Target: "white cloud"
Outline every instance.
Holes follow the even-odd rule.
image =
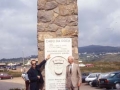
[[[84,46],[93,44],[98,45],[106,45],[115,46],[119,46],[120,30],[119,31],[120,19],[120,5],[119,7],[120,1],[118,0],[87,0],[78,0],[79,8],[79,26],[80,33],[79,34],[79,46]]]
[[[37,54],[37,8],[37,0],[0,0],[0,58],[21,57],[22,55],[22,50],[24,49],[25,56],[31,55],[33,54]],[[79,16],[78,15],[79,21],[79,46],[92,45],[90,44],[104,45],[119,46],[120,36],[120,32],[119,28],[120,22],[120,0],[78,0]]]
[[[108,16],[111,21],[110,25],[110,29],[111,27],[115,33],[120,33],[120,29],[119,31],[120,25],[120,10],[116,10],[116,11],[112,13]]]
[[[33,55],[37,54],[37,21],[37,0],[29,0],[27,4],[26,2],[19,0],[12,0],[10,3],[8,0],[0,1],[0,2],[2,5],[0,7],[1,8],[0,11],[1,18],[0,19],[0,40],[1,42],[0,47],[0,58],[20,57],[22,56],[22,51],[24,46],[25,47],[24,50],[25,56],[32,55],[33,53]],[[9,3],[9,5],[6,4]]]
[[[88,9],[95,9],[99,6],[100,0],[78,0],[78,4],[79,10]]]

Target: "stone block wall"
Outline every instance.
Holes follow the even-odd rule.
[[[37,32],[38,44],[38,59],[40,63],[44,58],[44,39],[47,38],[72,38],[72,49],[73,55],[75,58],[75,60],[78,60],[78,13],[77,0],[38,0],[37,4],[38,8],[37,6],[38,11],[37,18],[37,30],[38,34]]]

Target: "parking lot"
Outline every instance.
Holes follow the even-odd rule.
[[[4,80],[0,80],[0,90],[7,90],[15,88],[19,88],[22,89],[26,86],[24,86],[24,82],[22,78],[20,77],[18,78],[8,79]]]
[[[83,83],[81,87],[81,90],[107,90],[104,88],[92,87],[89,85],[85,83]],[[115,89],[108,89],[111,90],[117,90]]]
[[[23,80],[20,76],[19,78],[9,79],[5,80],[1,80],[0,83],[0,90],[8,90],[12,88],[20,88],[21,89],[25,87],[24,85],[24,81]],[[81,90],[107,90],[105,89],[101,89],[94,87],[92,87],[84,83],[81,85]]]

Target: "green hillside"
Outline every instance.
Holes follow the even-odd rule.
[[[108,62],[101,61],[97,62],[89,62],[90,63],[94,65],[94,67],[81,67],[81,72],[109,72],[116,71],[120,71],[120,62]],[[89,63],[87,62],[88,63],[84,62],[82,62],[86,64]]]
[[[113,55],[107,55],[103,56],[99,59],[97,60],[100,61],[109,61],[107,62],[111,61],[109,62],[114,61],[120,62],[120,54],[115,54]]]

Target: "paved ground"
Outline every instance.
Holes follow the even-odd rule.
[[[18,78],[10,79],[4,80],[0,80],[0,90],[8,90],[12,88],[22,88],[20,89],[24,88],[24,82],[22,78],[20,77]],[[101,89],[93,87],[90,86],[84,83],[81,85],[81,90],[107,90],[105,89]]]
[[[19,78],[8,79],[4,80],[0,80],[0,90],[7,90],[15,88],[22,88],[20,89],[24,88],[24,82],[22,78],[21,77]]]
[[[90,85],[83,83],[81,87],[81,90],[106,90],[104,89],[97,88],[95,87],[91,87]]]

